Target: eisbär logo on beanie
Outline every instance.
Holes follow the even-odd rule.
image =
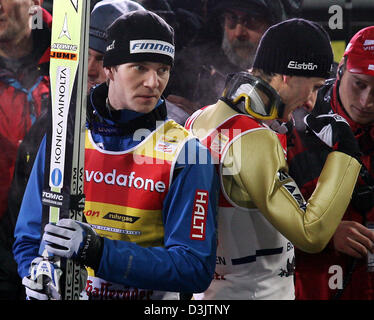
[[[304,62],[300,63],[296,61],[291,60],[288,64],[288,66],[286,66],[290,69],[303,70],[310,70],[312,71],[318,68],[318,65],[313,63],[314,62]]]
[[[330,76],[330,72],[333,61],[333,52],[331,47],[329,35],[321,26],[314,22],[299,18],[294,18],[282,22],[272,26],[264,33],[259,44],[254,61],[253,67],[269,73],[274,73],[286,75],[306,77],[318,77],[327,78]]]

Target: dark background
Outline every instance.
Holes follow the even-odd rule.
[[[351,37],[359,30],[363,28],[374,24],[374,0],[293,0],[302,3],[300,11],[297,16],[315,21],[321,24],[330,35],[335,55],[335,60],[338,61],[343,52],[346,45]],[[329,19],[334,15],[329,13],[329,8],[333,5],[339,5],[343,10],[343,29],[329,29]],[[201,3],[202,8],[208,2],[214,0],[184,0],[180,1],[183,7],[192,10],[196,10],[196,3]],[[137,2],[141,3],[146,2],[152,6],[165,0],[135,0]],[[44,0],[43,6],[51,13],[53,0]],[[95,4],[101,0],[91,0],[91,9]],[[176,0],[166,0],[169,2],[174,1],[176,4]],[[209,15],[209,11],[205,14]]]
[[[330,34],[333,40],[343,40],[347,37],[349,38],[360,29],[370,25],[374,25],[374,0],[349,0],[351,1],[343,0],[303,0],[301,10],[301,17],[321,23]],[[329,7],[333,5],[338,5],[342,7],[344,12],[343,22],[345,29],[342,30],[330,30],[328,27],[328,21],[331,16],[328,12]],[[51,12],[53,0],[44,0],[44,7]],[[91,7],[92,6],[101,0],[91,0]],[[350,3],[352,7],[351,11],[345,7]],[[184,0],[187,2],[191,0]],[[143,1],[136,1],[140,3]],[[346,29],[348,26],[350,30]]]

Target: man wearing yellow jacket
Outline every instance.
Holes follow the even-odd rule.
[[[314,107],[317,91],[329,74],[333,57],[328,35],[318,24],[302,19],[291,19],[273,26],[263,36],[256,54],[253,69],[249,72],[241,72],[228,77],[224,93],[217,103],[199,110],[187,120],[186,127],[208,147],[216,161],[221,181],[221,192],[218,219],[218,243],[215,276],[209,288],[203,293],[195,295],[195,299],[294,299],[293,271],[294,267],[294,245],[307,252],[317,252],[323,249],[333,234],[348,205],[360,168],[358,158],[359,150],[347,123],[338,116],[332,115],[317,118],[309,117],[304,120],[312,131],[332,149],[327,159],[315,190],[308,202],[304,200],[295,182],[289,174],[286,159],[286,122],[290,120],[292,111],[304,104]]]

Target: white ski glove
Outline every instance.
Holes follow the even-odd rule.
[[[101,260],[103,244],[103,238],[98,235],[91,227],[89,224],[83,223],[70,219],[61,219],[55,224],[50,223],[45,226],[43,237],[43,241],[46,243],[45,248],[51,254],[61,257],[73,259],[84,265],[93,268],[96,272]]]
[[[58,265],[50,261],[46,260],[41,257],[37,257],[31,262],[30,271],[30,275],[23,278],[21,283],[25,286],[27,299],[30,300],[61,300],[60,284],[59,283],[62,272]]]
[[[348,154],[350,156],[355,158],[359,161],[361,155],[359,146],[357,141],[354,136],[348,123],[344,118],[339,115],[335,114],[325,114],[317,116],[310,114],[304,118],[304,122],[313,132],[317,137],[327,145],[335,150]]]

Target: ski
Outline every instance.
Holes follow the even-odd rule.
[[[54,0],[53,4],[50,64],[51,102],[52,122],[47,137],[44,186],[42,197],[43,207],[43,230],[45,224],[49,222],[55,223],[62,218],[70,218],[83,222],[84,198],[83,188],[84,174],[84,157],[86,106],[88,48],[88,38],[90,7],[90,1],[84,0]],[[62,299],[67,300],[79,300],[82,287],[81,278],[84,272],[83,268],[69,259],[61,259],[58,263],[63,271],[60,287]]]

